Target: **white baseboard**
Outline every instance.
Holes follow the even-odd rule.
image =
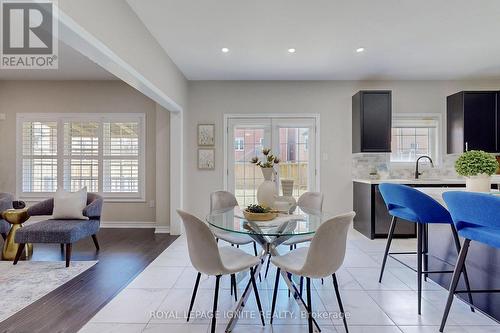
[[[161,234],[166,233],[170,233],[170,227],[168,226],[156,226],[155,231],[155,233]]]
[[[101,228],[148,228],[152,229],[156,228],[156,222],[151,222],[129,221],[101,221]]]

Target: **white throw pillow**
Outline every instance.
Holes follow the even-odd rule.
[[[88,220],[88,217],[83,216],[83,211],[86,206],[87,200],[87,186],[76,192],[73,193],[62,190],[57,190],[54,196],[54,205],[52,219],[71,219]]]

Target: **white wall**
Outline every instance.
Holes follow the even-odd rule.
[[[328,154],[328,160],[321,160],[321,171],[320,178],[321,190],[325,195],[324,209],[335,213],[352,209],[351,155],[351,96],[359,90],[366,89],[388,89],[393,91],[393,112],[430,113],[445,113],[446,105],[446,96],[461,90],[484,89],[500,89],[500,80],[492,81],[374,81],[367,82],[351,81],[194,81],[189,83],[188,96],[188,109],[185,115],[184,154],[185,181],[184,200],[186,209],[201,217],[207,214],[209,207],[209,192],[223,188],[223,114],[228,113],[318,113],[321,117],[320,129],[321,133],[321,155]],[[212,171],[202,171],[197,169],[197,152],[196,132],[198,123],[216,123],[216,169]]]

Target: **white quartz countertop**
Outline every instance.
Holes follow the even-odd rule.
[[[383,183],[407,184],[412,185],[417,184],[415,185],[422,184],[436,185],[443,184],[443,185],[450,184],[465,184],[465,178],[435,178],[427,179],[423,178],[419,179],[378,179],[374,180],[370,179],[362,179],[353,179],[353,182],[363,183],[377,185]],[[500,175],[496,175],[492,177],[492,184],[500,184]]]

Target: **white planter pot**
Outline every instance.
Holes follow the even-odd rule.
[[[466,177],[466,191],[473,192],[490,192],[491,190],[491,177],[485,174],[481,174],[481,175]]]
[[[261,168],[264,179],[264,182],[260,184],[257,190],[257,200],[259,204],[264,207],[273,207],[274,201],[277,194],[276,184],[272,179],[274,172],[274,168]]]

